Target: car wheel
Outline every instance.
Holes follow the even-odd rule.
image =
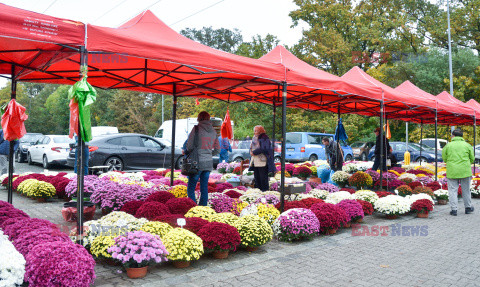
[[[317,155],[313,154],[309,157],[309,161],[313,161],[311,162],[318,160],[318,159]]]
[[[33,161],[32,161],[30,153],[28,153],[27,156],[27,161],[29,165],[33,165]]]
[[[427,159],[423,157],[419,157],[417,160],[420,164],[421,165],[423,163],[427,163]]]
[[[47,156],[45,155],[44,154],[42,164],[44,169],[48,169],[50,166],[50,164],[48,162]]]
[[[108,166],[108,171],[122,171],[124,167],[122,161],[119,157],[113,156],[106,160],[104,165],[107,166]]]
[[[175,167],[177,169],[181,169],[183,162],[184,157],[182,156],[181,156],[176,160]]]
[[[277,156],[275,157],[274,158],[274,163],[281,163],[281,157]]]
[[[367,155],[364,153],[362,153],[361,158],[362,161],[367,161]]]
[[[352,157],[350,154],[346,156],[345,160],[348,161],[352,161]]]
[[[234,163],[235,162],[239,163],[244,160],[242,157],[237,157],[234,159]]]

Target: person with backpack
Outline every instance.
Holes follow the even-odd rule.
[[[322,142],[325,146],[325,153],[327,161],[329,164],[332,171],[335,171],[342,170],[344,160],[344,156],[343,151],[339,143],[333,140],[332,141],[327,137],[323,137]]]
[[[10,149],[10,141],[5,140],[3,130],[0,130],[0,175],[7,174],[8,172],[8,157]],[[19,145],[19,141],[15,139],[14,144],[14,152],[18,149]]]

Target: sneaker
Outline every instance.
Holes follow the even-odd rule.
[[[474,207],[473,206],[469,208],[466,208],[465,210],[465,214],[469,214],[474,212]]]
[[[451,212],[450,210],[450,215],[455,216],[457,216],[457,210],[452,210]]]

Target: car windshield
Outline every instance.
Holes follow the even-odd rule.
[[[357,143],[353,143],[351,146],[351,148],[359,148],[363,146],[365,144],[362,142],[355,142]]]
[[[67,136],[63,137],[54,137],[53,140],[54,143],[73,143],[76,141],[73,139],[71,139]]]
[[[289,144],[300,144],[302,141],[302,134],[298,133],[290,133],[286,135],[286,143]]]
[[[432,151],[435,149],[433,148],[432,148],[423,144],[422,145],[414,143],[409,143],[409,147],[410,146],[417,151],[421,151],[419,150],[426,151]]]
[[[36,142],[42,135],[29,134],[25,134],[24,137],[23,136],[20,140],[20,142],[24,143],[23,142],[31,143],[29,142]]]

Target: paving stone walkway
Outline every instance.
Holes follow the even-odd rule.
[[[109,287],[114,286],[280,286],[480,286],[480,276],[478,271],[480,267],[480,200],[474,199],[473,202],[477,209],[474,214],[465,215],[463,208],[459,209],[458,217],[449,216],[449,206],[437,206],[428,219],[416,218],[412,215],[403,216],[395,220],[387,220],[380,214],[368,215],[359,229],[342,229],[336,235],[318,237],[311,241],[295,243],[282,243],[275,240],[252,253],[240,250],[232,254],[226,260],[215,260],[210,255],[206,255],[186,269],[176,269],[169,263],[150,268],[147,277],[135,280],[129,279],[120,267],[97,265],[96,270],[97,277],[95,286]],[[14,194],[14,205],[34,217],[47,219],[55,223],[70,226],[75,224],[66,224],[61,215],[62,202],[58,201],[41,203]],[[374,236],[354,236],[366,231],[372,231],[375,225],[380,230],[389,230]],[[5,190],[0,190],[0,200],[7,200],[7,195]],[[102,216],[97,212],[96,217]]]

